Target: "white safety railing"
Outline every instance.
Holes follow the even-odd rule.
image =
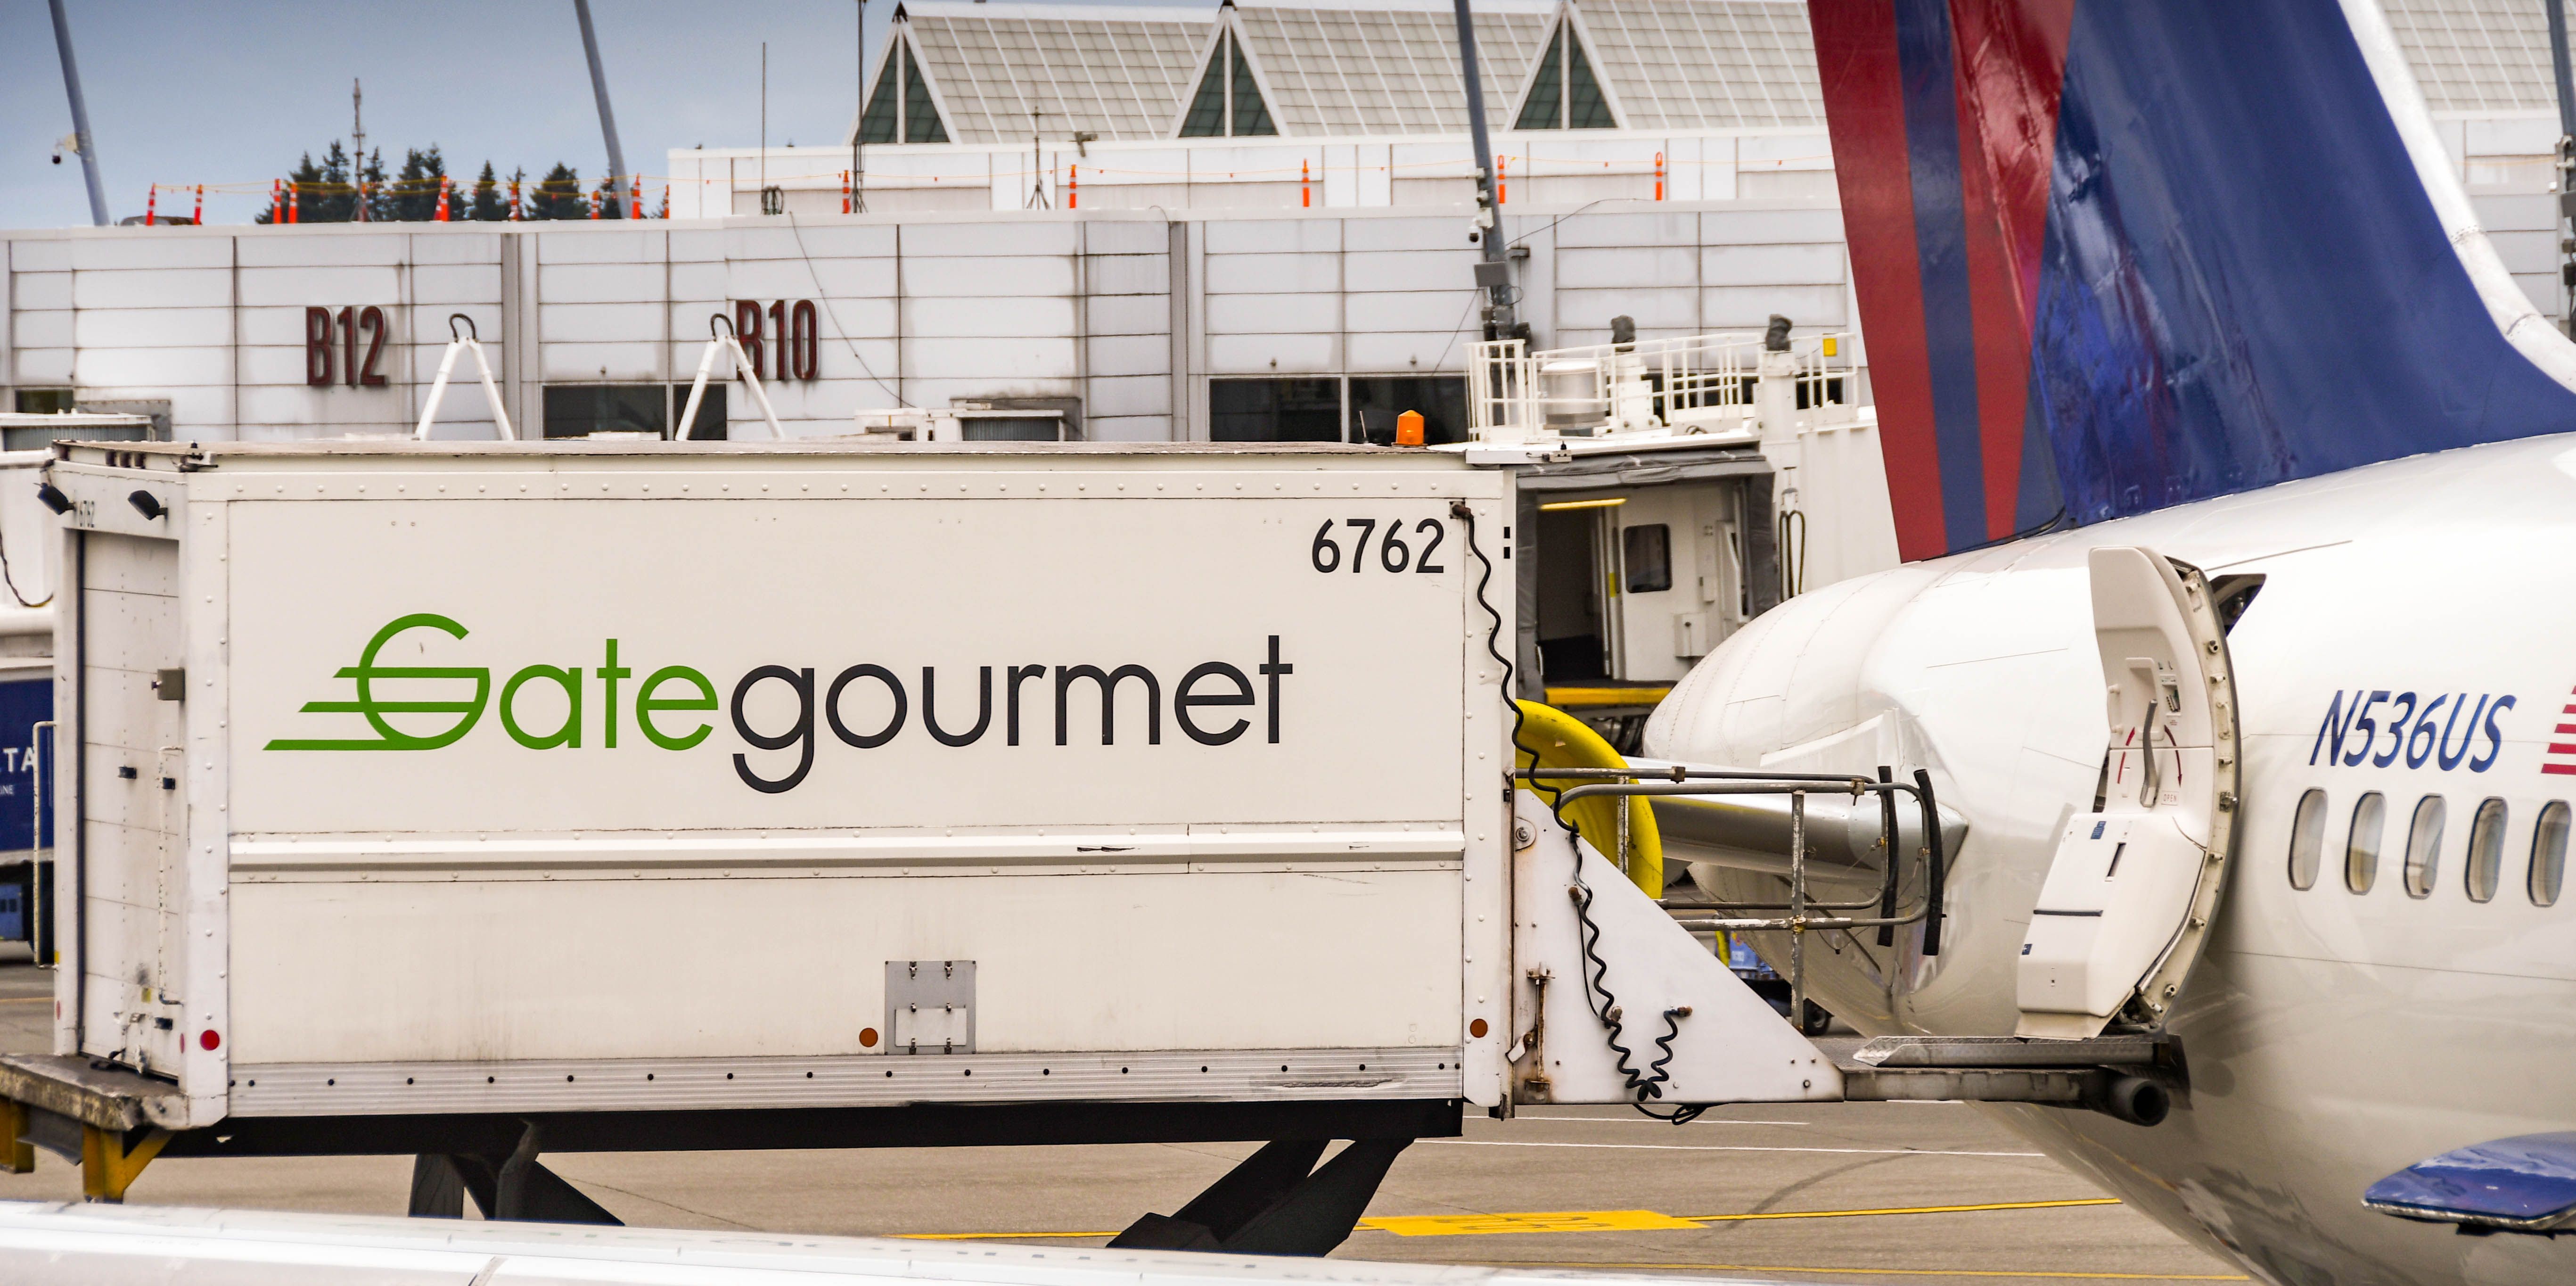
[[[710,318],[710,340],[702,355],[679,421],[672,434],[674,439],[686,440],[692,432],[718,352],[729,352],[733,357],[738,375],[745,380],[759,406],[774,439],[784,440],[785,436],[758,374],[758,364],[748,358],[735,332],[732,320],[720,312]]]
[[[1798,337],[1784,351],[1767,352],[1763,334],[1738,332],[1687,336],[1531,352],[1521,339],[1473,344],[1469,368],[1469,419],[1472,438],[1496,442],[1528,441],[1550,436],[1590,436],[1622,432],[1712,433],[1746,429],[1756,417],[1756,389],[1765,377],[1792,381],[1790,405],[1803,411],[1848,406],[1856,393],[1849,335],[1840,333]]]
[[[470,349],[476,361],[487,400],[502,440],[515,440],[515,432],[506,412],[492,369],[471,318],[460,312],[449,317],[452,341],[446,347],[415,431],[415,439],[428,439],[460,352]],[[457,329],[459,321],[465,324],[461,334]]]

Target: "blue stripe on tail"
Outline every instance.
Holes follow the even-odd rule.
[[[2058,124],[2048,226],[2032,342],[2032,416],[2045,427],[2071,518],[2093,521],[2429,451],[2576,429],[2576,397],[2506,344],[2448,242],[2349,27],[2335,4],[2092,3],[2077,4]],[[1952,445],[1943,434],[1944,488],[1949,495]]]
[[[1952,32],[1946,0],[1897,0],[1897,29],[1927,346],[1935,437],[1938,446],[1945,535],[1953,548],[1984,542],[1985,508],[1973,323],[1961,174],[1960,134],[1952,54]]]

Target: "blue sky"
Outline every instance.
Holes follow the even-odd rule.
[[[143,213],[148,185],[240,184],[252,192],[208,197],[208,223],[246,223],[266,204],[268,182],[350,130],[350,80],[363,79],[368,148],[384,150],[390,171],[406,147],[442,146],[452,172],[470,176],[484,160],[538,174],[560,159],[589,179],[607,168],[571,0],[483,0],[175,3],[170,0],[65,0],[112,218]],[[855,107],[855,0],[762,0],[758,3],[594,0],[592,8],[629,166],[660,174],[670,147],[754,145],[760,136],[760,45],[769,44],[769,137],[773,145],[836,146]],[[77,158],[50,164],[56,141],[73,130],[46,5],[39,0],[0,3],[0,227],[85,225],[90,219]],[[894,0],[868,0],[869,54],[879,54]],[[185,214],[188,196],[163,193],[161,208]]]

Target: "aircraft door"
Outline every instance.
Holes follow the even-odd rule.
[[[2094,809],[2070,820],[2045,881],[2018,962],[2019,1035],[2035,1037],[2090,1038],[2115,1022],[2126,1029],[2159,1026],[2206,939],[2221,891],[2239,795],[2236,704],[2223,623],[2202,573],[2139,547],[2109,547],[2089,553],[2091,597],[2111,730]]]
[[[114,622],[113,628],[81,628],[78,796],[80,1052],[143,1070],[176,1073],[184,1044],[181,910],[186,904],[185,708],[180,687],[184,645],[177,542],[90,531],[82,536],[82,569],[75,585],[83,622]]]

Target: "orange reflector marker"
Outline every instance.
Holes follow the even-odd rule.
[[[1418,411],[1407,410],[1397,417],[1395,445],[1405,447],[1419,447],[1425,444],[1425,419]]]

